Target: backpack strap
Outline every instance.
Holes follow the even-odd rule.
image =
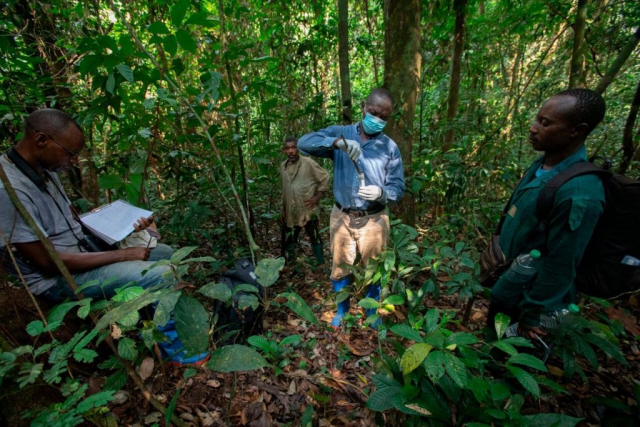
[[[559,173],[548,181],[546,185],[541,191],[537,199],[536,206],[536,216],[541,219],[540,231],[544,231],[548,226],[550,214],[554,204],[556,193],[562,185],[571,179],[577,176],[589,174],[595,174],[604,177],[611,176],[613,173],[597,166],[592,163],[585,162],[575,164]]]

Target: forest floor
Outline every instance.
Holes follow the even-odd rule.
[[[381,351],[394,355],[394,351],[388,341],[379,341],[377,331],[362,325],[362,312],[352,304],[351,318],[343,330],[335,331],[326,326],[333,315],[333,305],[328,280],[328,268],[312,268],[303,256],[295,265],[284,269],[278,283],[269,290],[271,297],[283,291],[293,290],[303,297],[321,321],[321,327],[307,324],[288,309],[270,307],[265,314],[265,338],[278,340],[298,333],[302,338],[300,344],[280,360],[287,359],[277,377],[273,368],[238,374],[221,374],[202,368],[178,390],[186,366],[161,366],[155,359],[154,368],[145,374],[147,388],[166,406],[179,391],[175,412],[187,425],[210,426],[300,426],[302,418],[313,417],[313,426],[368,426],[377,425],[399,425],[398,421],[366,409],[367,396],[372,390],[373,358]],[[640,371],[640,353],[637,338],[621,339],[621,347],[630,366],[625,367],[600,355],[600,366],[596,371],[582,358],[578,362],[587,375],[588,383],[578,377],[564,378],[561,360],[554,356],[548,361],[549,375],[567,390],[568,394],[543,393],[538,401],[528,397],[523,413],[557,412],[584,419],[582,426],[605,424],[602,408],[591,401],[591,397],[609,397],[631,406],[637,405],[633,397],[634,379]],[[26,324],[37,318],[35,308],[23,289],[4,289],[0,294],[0,329],[15,344],[23,344],[32,340],[25,332]],[[119,425],[139,426],[164,424],[163,418],[130,382],[109,406]],[[59,397],[47,387],[36,387],[26,395],[19,394],[2,398],[0,413],[9,426],[23,424],[18,415],[22,410],[31,408],[35,402],[44,406],[47,396],[53,401]],[[640,335],[637,317],[640,313],[640,298],[636,295],[606,310],[605,316],[620,321],[630,338]],[[468,324],[457,323],[455,327],[465,332],[480,332],[485,323],[488,301],[480,297],[475,301]],[[456,319],[461,319],[463,306],[456,296],[444,294],[438,301],[428,301],[428,306],[457,312]],[[75,374],[85,378],[93,392],[98,391],[105,380],[99,369],[93,373],[80,370]],[[76,331],[78,320],[69,315],[60,333],[70,336]],[[403,310],[397,310],[384,321],[403,320]],[[595,316],[598,308],[586,309],[586,316]],[[6,398],[11,409],[7,412]]]

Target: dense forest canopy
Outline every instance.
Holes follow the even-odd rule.
[[[540,105],[553,94],[570,87],[585,87],[601,92],[607,104],[606,118],[587,139],[588,154],[613,159],[613,169],[632,177],[640,177],[640,123],[636,119],[640,102],[640,2],[633,0],[396,0],[278,1],[180,0],[130,1],[0,0],[0,147],[4,151],[21,138],[24,118],[42,106],[61,109],[74,116],[83,128],[87,143],[76,166],[66,174],[65,184],[82,210],[120,198],[155,211],[166,238],[177,246],[198,246],[200,255],[215,258],[188,278],[199,285],[208,281],[240,255],[258,260],[278,256],[281,189],[277,166],[283,161],[282,143],[286,136],[298,137],[333,124],[355,122],[362,117],[362,102],[374,87],[391,89],[396,101],[386,132],[398,143],[403,157],[407,192],[393,213],[411,228],[399,228],[395,244],[417,241],[434,280],[416,284],[438,300],[438,266],[445,265],[454,307],[469,317],[474,294],[482,294],[475,263],[513,187],[536,155],[528,141],[528,130]],[[322,224],[334,199],[323,199]],[[410,316],[411,327],[430,320]],[[392,286],[405,292],[405,283],[397,279]],[[451,319],[444,312],[439,329]],[[579,366],[568,371],[585,375]],[[456,385],[463,381],[451,373]]]

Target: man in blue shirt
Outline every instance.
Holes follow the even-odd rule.
[[[382,252],[389,235],[389,221],[386,204],[401,200],[404,190],[404,182],[402,161],[397,144],[382,132],[393,109],[393,97],[387,89],[374,89],[362,104],[362,120],[356,124],[344,126],[336,125],[303,136],[298,143],[298,149],[316,156],[332,159],[334,164],[334,192],[335,202],[330,221],[330,234],[332,257],[331,280],[335,293],[352,284],[353,279],[348,270],[340,265],[354,263],[359,252],[363,263]],[[337,304],[337,311],[331,323],[335,328],[339,327],[342,319],[349,309],[349,298]],[[379,300],[380,284],[369,286],[366,296]],[[375,310],[366,310],[367,316],[375,314]]]

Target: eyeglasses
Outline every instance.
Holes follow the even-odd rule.
[[[41,133],[44,135],[56,144],[61,147],[73,158],[74,158],[78,157],[81,151],[82,150],[76,151],[71,150],[61,143],[57,141],[50,135],[46,133],[35,130],[36,133]]]

